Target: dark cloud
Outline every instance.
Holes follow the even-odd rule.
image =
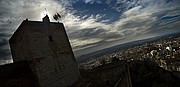
[[[0,59],[11,59],[11,53],[10,52],[7,38],[0,37]],[[4,35],[0,34],[0,36],[4,36]],[[5,35],[6,36],[6,35]]]
[[[12,35],[4,32],[0,32],[0,38],[7,38],[11,36]]]
[[[11,53],[9,49],[1,49],[0,52],[0,59],[4,60],[8,60],[11,59],[11,55],[10,57]]]
[[[8,44],[8,41],[6,39],[2,38],[0,38],[0,47],[4,46]]]

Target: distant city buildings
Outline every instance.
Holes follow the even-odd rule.
[[[111,54],[109,55],[105,55],[96,59],[89,61],[88,62],[79,64],[80,68],[90,69],[94,69],[92,68],[105,64],[111,63],[113,58],[118,58],[120,60],[128,60],[126,61],[139,60],[143,61],[146,60],[150,60],[156,63],[161,67],[167,70],[172,71],[180,71],[180,37],[173,38],[171,37],[168,39],[164,40],[160,40],[153,43],[147,43],[143,45],[139,46],[138,46],[124,50],[119,51]],[[100,64],[96,62],[99,61],[100,63]]]

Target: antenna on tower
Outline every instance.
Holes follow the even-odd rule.
[[[53,17],[57,22],[61,17],[62,16],[58,13],[57,13],[53,15]]]
[[[43,15],[45,16],[49,14],[48,13],[46,9],[46,8],[43,9],[46,11],[43,11]]]
[[[54,19],[59,22],[60,18],[61,18],[61,16],[57,11],[57,5],[56,7],[56,12],[53,16]]]

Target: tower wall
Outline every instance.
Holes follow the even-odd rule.
[[[47,22],[46,22],[24,21],[20,26],[18,29],[14,34],[10,40],[10,44],[13,58],[14,62],[25,60],[31,60],[33,61],[32,66],[32,68],[36,74],[39,80],[40,85],[43,87],[66,87],[72,84],[80,78],[80,74],[70,45],[63,23]],[[23,38],[22,40],[19,38]],[[21,40],[21,42],[18,41]]]

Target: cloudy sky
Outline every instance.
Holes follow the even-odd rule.
[[[0,64],[9,63],[7,62],[12,62],[11,55],[9,48],[8,40],[23,20],[27,18],[31,20],[41,21],[42,17],[44,17],[44,14],[48,14],[51,21],[55,21],[52,16],[52,15],[56,13],[60,13],[62,17],[59,21],[64,23],[67,32],[72,46],[74,51],[75,55],[78,56],[112,46],[128,42],[157,36],[176,32],[180,32],[180,0],[0,0]]]

